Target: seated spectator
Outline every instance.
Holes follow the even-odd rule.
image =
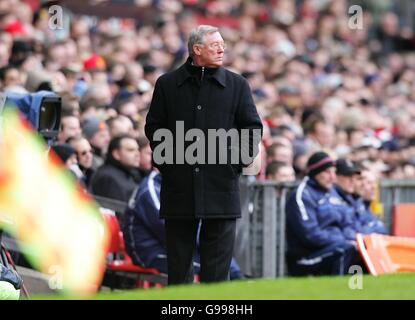
[[[161,176],[157,171],[153,170],[138,186],[131,197],[122,223],[125,242],[127,251],[135,264],[146,267],[155,268],[161,272],[167,274],[167,267],[166,244],[164,224],[164,219],[160,219],[159,213],[160,205],[160,198]],[[231,263],[230,280],[242,278],[241,270],[233,258]],[[194,260],[193,267],[196,274],[200,272],[199,254],[196,254]]]
[[[287,226],[287,261],[290,275],[313,275],[334,274],[341,275],[347,273],[350,266],[357,262],[357,254],[355,236],[351,221],[338,208],[338,200],[333,193],[333,184],[336,178],[335,167],[335,162],[326,152],[315,152],[307,161],[308,174],[290,196],[286,204]]]
[[[269,162],[274,161],[278,161],[287,163],[288,165],[292,165],[293,163],[293,153],[292,146],[288,146],[278,143],[273,143],[267,150],[267,157]]]
[[[283,162],[277,161],[273,161],[267,165],[266,172],[266,179],[269,180],[275,180],[279,182],[290,182],[295,181],[295,173],[293,167]]]
[[[313,151],[322,149],[327,150],[332,150],[334,143],[335,131],[333,125],[329,124],[324,118],[317,113],[316,113],[309,116],[303,125],[305,134],[305,143],[307,147],[307,150]]]
[[[82,185],[83,187],[85,186],[83,180],[83,175],[78,165],[78,163],[75,149],[73,148],[68,144],[56,144],[51,147],[52,152],[62,161],[65,166],[74,176]]]
[[[81,128],[79,118],[71,114],[67,114],[61,116],[60,130],[58,134],[57,139],[59,143],[66,143],[68,139],[76,136],[81,134]]]
[[[82,126],[82,133],[90,144],[93,150],[93,161],[92,168],[95,170],[99,168],[104,162],[104,157],[107,151],[108,145],[110,141],[110,135],[109,130],[105,122],[95,117],[88,117],[84,122]]]
[[[62,106],[62,118],[64,114],[74,116],[80,119],[80,110],[79,99],[74,93],[67,91],[63,91],[65,92],[60,92],[59,95],[61,96]],[[79,124],[79,134],[81,130],[80,125]]]
[[[87,139],[81,136],[70,138],[68,142],[71,147],[75,149],[78,165],[83,174],[83,178],[82,179],[85,185],[85,186],[89,187],[94,171],[92,168],[93,157],[93,153],[92,148],[90,144]]]
[[[1,85],[3,91],[8,92],[6,91],[15,92],[19,92],[23,93],[27,91],[22,87],[21,74],[19,70],[19,69],[13,66],[9,65],[2,68],[0,68],[0,87]]]
[[[109,128],[110,134],[111,137],[115,137],[115,136],[123,134],[127,134],[132,135],[133,131],[133,123],[129,117],[122,115],[118,115],[118,116],[111,118],[107,120],[107,124]]]
[[[357,231],[364,234],[377,233],[383,234],[387,234],[386,228],[383,222],[377,217],[373,213],[370,208],[370,204],[375,200],[376,191],[378,182],[375,173],[372,171],[367,169],[363,169],[360,174],[357,178],[355,182],[355,192],[354,199],[355,197],[356,218],[359,224],[360,229]]]
[[[360,171],[353,163],[353,162],[347,159],[341,158],[336,161],[336,182],[334,186],[334,194],[338,197],[339,205],[340,210],[346,215],[353,221],[353,228],[357,233],[361,233],[361,227],[359,222],[358,213],[356,212],[357,198],[356,201],[354,195],[355,189],[355,181],[357,177],[360,173]]]
[[[103,166],[100,166],[92,178],[91,185],[91,190],[94,195],[110,198],[126,202],[128,201],[137,184],[142,180],[142,174],[139,169],[140,155],[137,141],[133,138],[127,135],[121,135],[112,139],[109,145],[107,157]]]

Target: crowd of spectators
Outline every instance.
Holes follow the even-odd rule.
[[[345,157],[377,168],[382,176],[392,178],[413,178],[415,174],[415,118],[414,105],[415,68],[414,37],[410,28],[401,25],[399,16],[389,9],[376,15],[364,7],[360,28],[351,26],[347,0],[296,1],[285,0],[263,1],[139,1],[134,5],[140,7],[152,6],[157,14],[145,23],[131,18],[120,19],[85,16],[64,10],[63,29],[51,28],[47,2],[36,8],[33,1],[5,0],[0,5],[0,78],[2,90],[26,92],[47,89],[57,92],[63,100],[62,131],[57,141],[64,143],[71,137],[82,133],[93,149],[93,170],[103,164],[110,140],[120,134],[127,134],[135,138],[144,138],[143,126],[155,82],[158,76],[177,67],[187,56],[186,40],[189,31],[199,23],[218,23],[227,44],[225,66],[243,75],[250,83],[257,107],[266,127],[263,143],[266,151],[260,178],[265,178],[266,165],[274,161],[285,162],[294,168],[297,178],[304,176],[306,160],[313,151],[324,150],[337,157]]]

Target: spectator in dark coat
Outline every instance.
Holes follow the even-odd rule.
[[[126,202],[128,201],[135,187],[142,177],[139,167],[140,155],[137,141],[129,135],[121,135],[112,139],[109,145],[107,157],[103,166],[98,169],[92,178],[91,186],[91,190],[94,195],[110,198]]]

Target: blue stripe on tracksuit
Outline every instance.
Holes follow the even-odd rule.
[[[134,263],[146,267],[150,267],[157,257],[161,257],[166,255],[165,240],[164,220],[159,218],[159,203],[161,179],[160,175],[153,171],[145,178],[141,182],[132,194],[127,208],[124,214],[123,226],[123,230],[126,248]]]

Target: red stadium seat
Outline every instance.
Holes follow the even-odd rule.
[[[392,234],[396,236],[407,237],[415,237],[415,204],[406,203],[402,204],[396,204],[393,209],[393,217],[392,230]]]
[[[377,234],[363,235],[357,234],[358,248],[365,263],[369,271],[373,275],[377,275],[386,273],[409,272],[415,272],[415,239],[402,237],[388,236]]]
[[[147,288],[153,284],[157,287],[161,287],[167,285],[167,276],[160,273],[157,269],[151,268],[146,268],[133,264],[132,260],[126,251],[122,232],[119,224],[118,219],[113,211],[106,209],[101,209],[101,212],[107,225],[110,236],[109,246],[107,250],[107,259],[106,268],[107,272],[123,276],[131,276],[135,278],[137,286]]]

